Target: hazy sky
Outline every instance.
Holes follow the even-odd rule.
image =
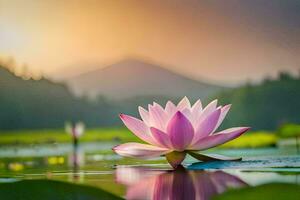
[[[285,70],[298,72],[300,67],[300,0],[172,0],[29,0],[0,0],[0,56],[13,56],[18,63],[27,63],[32,68],[54,76],[58,73],[78,73],[85,70],[94,64],[101,67],[123,59],[127,57],[139,57],[152,60],[175,71],[197,79],[202,79],[227,83],[235,83],[248,80],[257,80],[266,75],[274,75],[280,70]]]

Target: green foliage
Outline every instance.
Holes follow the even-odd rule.
[[[88,128],[103,127],[120,126],[121,122],[118,116],[120,112],[136,116],[137,114],[137,108],[140,104],[145,107],[154,101],[164,105],[170,99],[177,103],[178,99],[164,96],[152,96],[136,97],[119,101],[112,101],[100,96],[96,100],[92,101],[82,98],[77,98],[73,96],[65,85],[58,83],[54,83],[46,79],[37,81],[33,80],[24,80],[14,75],[8,70],[0,67],[0,130],[17,129],[24,129],[63,128],[65,121],[83,121]],[[238,126],[251,126],[253,130],[273,130],[287,122],[292,123],[300,123],[299,111],[300,109],[300,79],[292,77],[286,73],[282,73],[279,80],[269,80],[265,81],[261,84],[253,86],[248,84],[244,86],[235,89],[225,90],[211,99],[218,98],[221,105],[228,104],[233,104],[232,108],[223,124],[223,128]]]
[[[71,136],[62,130],[58,129],[44,129],[40,130],[31,130],[9,131],[0,131],[1,136],[0,139],[0,145],[6,145],[17,144],[21,145],[26,144],[32,144],[55,143],[66,143],[71,142]],[[100,128],[98,129],[88,129],[84,135],[80,139],[81,142],[94,142],[107,141],[130,142],[143,142],[138,138],[126,128]],[[249,132],[230,142],[223,144],[220,148],[254,148],[258,147],[275,146],[277,139],[276,135],[269,132],[261,131],[256,132]]]
[[[99,188],[68,183],[59,181],[43,180],[25,180],[17,182],[9,183],[4,183],[0,184],[0,195],[2,199],[9,200],[35,200],[39,199],[48,200],[71,200],[75,199],[82,200],[91,200],[98,199],[109,200],[122,199],[122,198],[114,195],[103,190]]]
[[[33,144],[56,143],[67,143],[72,141],[71,136],[60,129],[43,129],[39,130],[31,130],[9,131],[0,131],[1,136],[0,139],[0,145],[21,144],[19,145],[26,144]],[[112,141],[116,140],[121,142],[132,141],[141,142],[138,138],[128,130],[124,128],[102,128],[100,129],[88,129],[85,133],[80,139],[81,142],[91,142],[108,141]]]
[[[262,199],[267,200],[295,200],[300,199],[300,187],[299,185],[282,183],[270,183],[272,184],[267,184],[254,187],[250,187],[246,188],[230,190],[212,199],[217,200],[241,200],[239,199],[248,200],[252,200],[256,199],[258,200]]]
[[[40,81],[30,80],[24,80],[11,74],[7,69],[0,67],[0,129],[12,129],[29,128],[33,129],[44,128],[56,128],[64,126],[64,122],[68,120],[75,121],[84,120],[88,126],[105,125],[109,125],[113,124],[117,117],[114,118],[108,110],[113,110],[105,99],[100,99],[96,102],[90,102],[85,99],[78,99],[73,96],[63,84],[54,83],[46,79],[38,80]]]
[[[232,104],[232,109],[223,123],[223,127],[240,126],[248,126],[252,127],[252,130],[274,130],[278,127],[287,122],[292,123],[300,123],[300,117],[299,113],[300,107],[300,79],[291,77],[283,74],[280,80],[269,80],[257,85],[248,85],[220,93],[213,98],[219,99],[220,104]]]
[[[83,121],[89,127],[108,127],[122,125],[118,115],[123,112],[128,114],[137,115],[137,109],[138,105],[146,106],[153,101],[160,103],[166,103],[168,99],[176,100],[176,98],[172,98],[161,96],[154,97],[152,96],[136,97],[120,101],[112,101],[100,96],[96,99],[92,101],[84,98],[78,98],[72,95],[66,86],[62,84],[52,82],[46,79],[42,79],[38,81],[34,80],[25,80],[12,74],[9,70],[0,66],[0,130],[17,129],[63,128],[65,121],[74,121],[72,122]]]
[[[276,135],[270,132],[260,131],[256,131],[258,132],[252,132],[246,133],[238,138],[222,145],[221,147],[228,148],[254,148],[270,146],[274,146],[276,145],[277,139]]]
[[[278,130],[278,134],[279,136],[284,138],[293,137],[299,137],[300,135],[300,125],[298,124],[285,124],[281,126]]]

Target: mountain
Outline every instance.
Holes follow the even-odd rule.
[[[119,112],[137,116],[137,107],[140,105],[144,107],[155,101],[161,104],[165,104],[169,98],[178,103],[179,98],[170,98],[163,95],[133,97],[121,100],[112,101],[103,97],[99,97],[93,101],[82,98],[75,97],[64,84],[55,83],[44,78],[40,80],[25,80],[16,76],[8,70],[0,66],[0,129],[19,129],[62,128],[65,121],[83,121],[89,128],[103,126],[121,126],[121,121],[118,117]],[[273,130],[285,123],[300,123],[300,76],[296,77],[292,77],[285,73],[281,73],[279,80],[266,80],[262,83],[255,85],[246,85],[238,88],[223,90],[210,97],[210,99],[217,98],[220,105],[228,104],[232,104],[231,110],[228,116],[223,123],[223,128],[238,126],[250,126],[253,130],[260,129]],[[176,82],[168,77],[172,82],[177,87]],[[205,104],[207,103],[209,99],[205,99]],[[170,72],[165,72],[168,76]],[[145,77],[149,82],[149,77]]]
[[[154,64],[133,59],[128,59],[116,63],[101,69],[94,70],[71,78],[67,80],[67,84],[75,94],[80,95],[86,94],[91,97],[94,97],[98,95],[102,95],[109,98],[118,100],[141,96],[163,96],[176,98],[178,97],[187,96],[193,99],[198,98],[205,98],[225,88],[223,87],[193,80],[173,72]]]

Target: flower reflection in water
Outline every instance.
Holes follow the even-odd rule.
[[[247,186],[247,184],[235,176],[229,174],[222,171],[209,172],[197,170],[196,171],[188,170],[181,168],[174,171],[165,171],[153,170],[142,168],[120,167],[116,169],[116,181],[127,186],[126,199],[134,200],[141,199],[152,199],[157,200],[166,199],[173,200],[177,199],[196,200],[209,200],[214,196],[222,193],[228,189],[233,188],[237,188]]]
[[[81,149],[78,143],[75,145],[73,145],[73,151],[69,154],[68,159],[68,164],[71,169],[72,167],[72,173],[69,175],[71,175],[70,180],[73,181],[78,181],[83,182],[84,178],[84,173],[81,173],[79,168],[85,164],[85,153],[82,148]]]

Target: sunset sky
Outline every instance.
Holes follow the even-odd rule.
[[[196,79],[232,84],[253,80],[258,80],[265,76],[274,76],[280,69],[298,73],[300,66],[300,0],[294,0],[183,0],[74,0],[0,0],[0,56],[13,56],[18,63],[27,63],[32,70],[40,71],[53,77],[57,76],[80,73],[95,67],[102,67],[129,57],[150,60],[174,71]]]

